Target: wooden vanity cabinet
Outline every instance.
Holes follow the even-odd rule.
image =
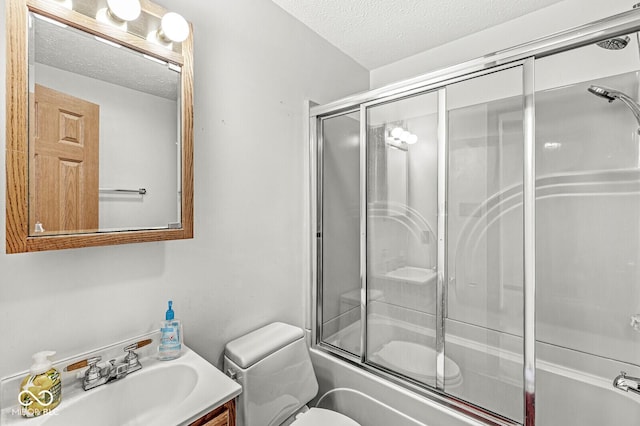
[[[235,399],[233,399],[203,416],[190,424],[189,426],[236,426],[236,408]]]

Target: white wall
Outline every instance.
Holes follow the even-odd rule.
[[[370,88],[376,88],[438,69],[454,65],[561,31],[630,10],[635,2],[626,0],[566,0],[505,23],[462,38],[371,71]]]
[[[57,358],[132,336],[155,327],[164,315],[167,299],[173,299],[176,316],[184,321],[186,343],[212,362],[220,363],[225,342],[274,319],[302,325],[304,295],[308,285],[307,155],[302,120],[304,99],[310,99],[323,103],[368,88],[368,72],[273,4],[262,0],[238,0],[231,2],[205,2],[197,0],[160,0],[160,5],[185,15],[195,26],[195,238],[191,240],[13,255],[0,254],[0,311],[5,323],[0,354],[0,377],[29,367],[31,354],[42,349],[58,350]],[[5,84],[0,85],[0,128],[5,124]],[[5,44],[0,42],[0,82],[5,80]],[[0,210],[4,212],[5,174],[0,174]],[[4,22],[4,0],[0,1],[0,22]],[[5,226],[0,226],[0,241],[5,239]],[[0,160],[4,164],[4,142]]]

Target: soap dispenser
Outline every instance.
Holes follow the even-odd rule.
[[[160,343],[158,347],[158,356],[160,360],[170,360],[178,358],[181,354],[182,340],[182,328],[180,320],[175,319],[172,307],[173,302],[168,300],[168,309],[165,315],[165,321],[163,321],[160,329],[161,333]]]
[[[19,402],[21,406],[21,413],[23,417],[36,417],[48,413],[60,404],[62,387],[60,374],[56,369],[52,367],[52,363],[48,358],[56,353],[52,351],[42,351],[33,355],[34,362],[29,371],[30,374],[25,377],[20,386],[19,398]]]

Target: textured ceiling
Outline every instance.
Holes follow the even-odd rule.
[[[481,30],[513,19],[563,0],[271,0],[369,70],[385,65]]]

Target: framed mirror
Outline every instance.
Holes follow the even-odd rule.
[[[7,0],[7,38],[10,46],[7,53],[7,212],[6,252],[13,253],[138,242],[193,238],[193,177],[192,28],[182,17],[144,0],[136,12],[137,1],[61,0]]]

